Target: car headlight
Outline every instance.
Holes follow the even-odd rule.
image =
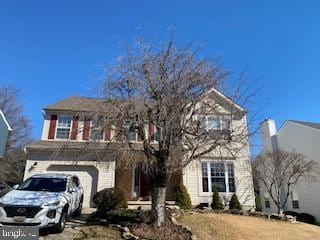
[[[58,201],[46,204],[43,205],[45,206],[56,206],[60,205],[60,201],[58,199]]]

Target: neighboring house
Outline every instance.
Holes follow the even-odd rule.
[[[113,138],[116,130],[106,129],[101,135],[93,129],[95,122],[87,117],[86,113],[94,111],[99,112],[103,115],[107,113],[105,100],[88,98],[71,97],[60,101],[43,109],[44,115],[44,122],[41,141],[26,146],[27,159],[25,178],[37,173],[54,172],[71,172],[79,176],[84,188],[84,207],[92,206],[92,198],[95,193],[100,190],[117,186],[123,189],[128,200],[150,200],[150,184],[148,176],[143,172],[138,162],[135,167],[125,166],[120,166],[111,149],[107,150],[102,154],[107,145],[117,144],[117,140]],[[169,181],[167,189],[167,200],[174,200],[173,188],[182,182],[187,188],[194,206],[203,203],[211,203],[213,185],[217,186],[223,199],[227,202],[233,193],[237,194],[245,209],[254,209],[255,205],[249,152],[249,148],[247,144],[236,156],[212,154],[190,164],[180,173],[171,175]],[[214,128],[229,127],[228,124],[222,124],[222,118],[205,116],[204,122],[210,127]],[[236,105],[237,117],[233,125],[243,125],[246,131],[246,111]],[[157,137],[154,126],[146,124],[147,138],[156,143]],[[142,144],[135,132],[130,132],[130,140],[138,146]],[[227,98],[219,93],[217,97]],[[229,99],[227,104],[234,104]],[[103,155],[105,159],[99,159]]]
[[[285,122],[277,132],[275,120],[266,119],[260,126],[263,146],[265,150],[272,151],[281,150],[290,152],[293,151],[303,154],[308,160],[314,160],[320,164],[320,123],[314,123],[290,120],[285,121]],[[292,188],[285,211],[294,211],[300,213],[307,213],[313,215],[317,221],[320,221],[320,183],[316,181],[308,181],[302,180]],[[269,213],[277,213],[277,208],[268,194],[263,184],[260,184],[260,194],[262,205],[262,211]]]
[[[12,130],[2,111],[0,109],[0,157],[3,157],[5,153],[6,148],[9,135]]]

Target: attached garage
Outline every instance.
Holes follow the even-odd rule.
[[[83,207],[93,207],[93,203],[92,200],[94,195],[97,191],[98,181],[98,171],[96,167],[95,166],[85,165],[51,165],[47,168],[47,172],[73,174],[79,177],[81,185],[83,186],[84,190],[84,198]]]

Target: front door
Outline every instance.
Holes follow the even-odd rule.
[[[141,164],[137,164],[134,171],[134,197],[135,197],[140,200],[150,200],[151,198],[151,188],[150,177],[146,173],[142,167]]]

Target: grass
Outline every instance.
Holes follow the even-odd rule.
[[[320,240],[320,227],[299,222],[295,223],[291,223],[254,217],[224,214],[195,214],[177,217],[178,222],[190,227],[200,240],[248,240],[246,239],[255,240]]]

